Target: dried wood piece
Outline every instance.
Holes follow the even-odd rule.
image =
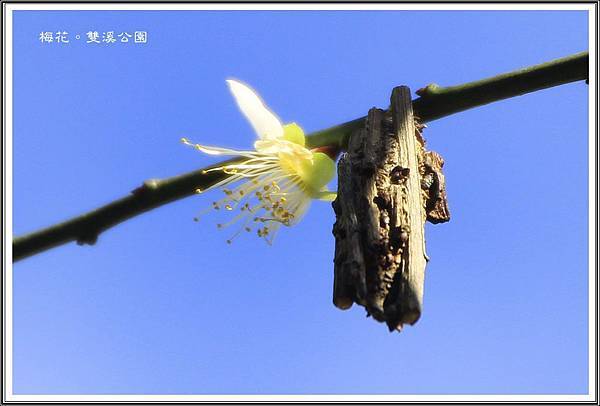
[[[366,307],[368,314],[387,324],[390,330],[401,329],[404,324],[414,324],[421,316],[424,276],[426,261],[424,235],[424,224],[426,217],[424,194],[421,184],[421,174],[424,170],[424,145],[416,131],[409,88],[403,86],[393,89],[390,110],[370,109],[365,128],[357,131],[350,137],[347,153],[340,159],[338,166],[338,195],[333,204],[337,219],[333,230],[336,240],[334,264],[334,304],[341,309],[348,309],[354,302]]]
[[[442,171],[444,161],[440,154],[433,151],[424,151],[422,158],[421,181],[421,185],[423,192],[423,197],[425,204],[425,208],[428,221],[434,224],[446,222],[450,221],[450,216],[447,199],[445,183],[445,177]]]

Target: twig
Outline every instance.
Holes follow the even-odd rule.
[[[203,173],[202,169],[170,178],[148,180],[127,196],[82,215],[47,228],[13,239],[13,262],[71,241],[76,241],[80,244],[94,244],[100,233],[128,219],[172,201],[193,195],[198,188],[204,189],[212,185],[223,177],[219,172]],[[486,79],[457,86],[443,87],[432,84],[418,91],[419,98],[413,100],[413,110],[421,122],[429,122],[462,111],[496,101],[563,84],[588,79],[589,52],[583,52],[578,54]],[[364,124],[365,116],[355,120],[311,134],[307,137],[308,147],[315,147],[331,145],[345,149],[349,134]],[[212,166],[221,166],[221,162]]]

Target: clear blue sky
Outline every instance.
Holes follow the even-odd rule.
[[[273,247],[248,234],[227,246],[230,230],[216,230],[217,216],[197,224],[191,219],[220,193],[185,199],[144,214],[102,234],[96,246],[65,245],[14,265],[14,394],[305,394],[342,393],[385,394],[587,394],[588,161],[587,86],[579,82],[492,104],[430,123],[425,134],[430,148],[444,155],[452,221],[427,228],[428,255],[424,314],[417,324],[396,335],[369,318],[359,306],[343,313],[332,305],[334,239],[331,234],[334,217],[330,204],[315,202],[299,226],[281,231]],[[387,108],[392,87],[404,84],[415,90],[429,83],[458,84],[587,50],[587,15],[583,12],[100,12],[16,12],[14,26],[14,231],[17,236],[77,215],[128,193],[146,179],[181,174],[216,161],[180,144],[182,135],[210,145],[249,148],[255,136],[228,92],[224,79],[234,76],[254,86],[284,121],[297,121],[309,132],[363,116],[373,106]],[[85,32],[130,32],[147,31],[148,43],[86,44]],[[40,44],[40,31],[68,31],[70,44]]]

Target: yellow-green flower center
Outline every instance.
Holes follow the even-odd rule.
[[[283,139],[300,145],[304,147],[305,145],[305,135],[303,130],[297,123],[293,122],[283,126],[284,132]]]
[[[321,152],[314,152],[310,151],[305,148],[305,137],[304,132],[300,126],[295,123],[291,123],[283,126],[284,130],[283,140],[297,145],[290,148],[282,149],[279,153],[280,164],[286,171],[299,176],[307,188],[307,192],[314,197],[326,184],[330,182],[335,173],[335,162],[328,156]]]

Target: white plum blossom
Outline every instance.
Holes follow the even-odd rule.
[[[227,174],[225,178],[202,192],[216,188],[223,188],[226,197],[212,203],[212,209],[221,210],[240,211],[228,223],[218,224],[219,229],[238,223],[238,231],[226,242],[230,243],[242,231],[254,231],[270,244],[281,226],[291,226],[297,224],[306,212],[312,200],[316,199],[332,201],[335,197],[335,193],[327,190],[326,186],[335,174],[335,161],[327,153],[317,149],[309,150],[305,145],[305,137],[302,128],[295,123],[283,124],[279,119],[265,104],[257,93],[247,85],[237,80],[226,80],[240,109],[256,132],[258,137],[254,144],[254,150],[236,150],[195,144],[184,138],[182,142],[206,154],[238,156],[242,159],[238,162],[224,165],[206,170],[205,172],[221,171]]]

